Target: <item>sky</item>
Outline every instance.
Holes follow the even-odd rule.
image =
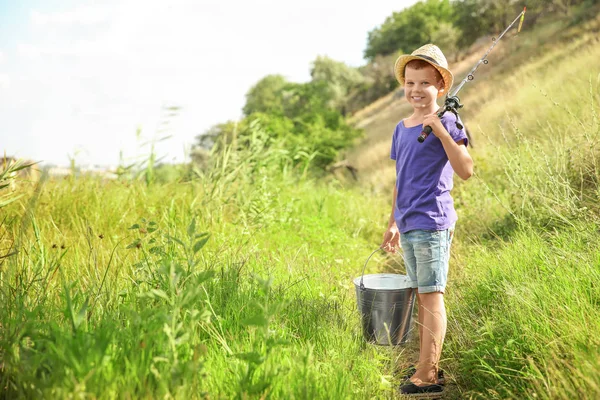
[[[71,158],[82,167],[94,165],[110,167],[142,157],[149,152],[148,141],[171,135],[156,145],[157,153],[167,162],[184,162],[195,137],[216,124],[241,118],[246,92],[259,80],[269,74],[281,74],[294,83],[310,80],[310,64],[321,54],[355,67],[366,64],[363,55],[369,31],[381,25],[392,12],[401,10],[417,1],[373,0],[369,1],[307,0],[292,2],[277,0],[100,0],[0,0],[0,152],[49,164],[68,165]],[[180,107],[175,116],[165,112],[165,107]]]

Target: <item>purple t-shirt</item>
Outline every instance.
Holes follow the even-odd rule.
[[[394,215],[399,230],[402,234],[415,229],[430,230],[445,230],[458,220],[450,192],[453,187],[453,177],[454,171],[451,166],[441,142],[432,132],[423,143],[419,143],[417,139],[422,130],[422,125],[407,128],[401,120],[396,127],[392,138],[391,159],[396,160],[396,185],[398,193]],[[451,113],[445,113],[441,119],[442,123],[455,141],[464,139],[467,144],[467,137],[464,129],[459,130],[455,125],[456,117]]]

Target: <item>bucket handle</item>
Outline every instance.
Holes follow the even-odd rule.
[[[383,247],[379,247],[370,254],[365,263],[361,274],[361,278],[359,288],[360,286],[360,290],[365,290],[365,287],[363,282],[364,274],[366,267],[368,263],[371,258],[377,251],[382,250],[383,250]]]

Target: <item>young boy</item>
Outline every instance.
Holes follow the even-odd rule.
[[[404,87],[406,100],[412,105],[413,114],[398,123],[392,138],[391,159],[396,161],[396,179],[392,211],[382,245],[383,250],[394,253],[401,243],[408,275],[412,282],[412,287],[417,288],[420,353],[415,373],[400,389],[401,394],[419,397],[442,392],[444,387],[438,383],[438,366],[447,324],[443,295],[447,278],[450,246],[457,217],[450,192],[453,186],[453,173],[465,180],[473,174],[473,162],[467,150],[467,137],[465,131],[456,127],[456,117],[450,112],[445,113],[441,119],[435,114],[438,109],[437,99],[450,91],[454,77],[447,67],[447,61],[441,50],[436,45],[428,44],[416,50],[410,55],[403,55],[398,58],[395,65],[396,78]],[[422,144],[417,140],[424,126],[430,126],[433,131]]]

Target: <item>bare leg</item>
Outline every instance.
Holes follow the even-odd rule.
[[[438,365],[445,336],[447,323],[443,294],[439,292],[431,293],[419,294],[419,307],[418,311],[420,324],[420,355],[416,373],[411,377],[411,381],[416,384],[420,385],[432,384],[437,382]]]
[[[424,312],[421,312],[421,309],[422,301],[420,297],[420,294],[417,293],[418,305],[418,310],[417,308],[418,316],[419,340],[420,348],[419,355],[419,359],[416,363],[417,367],[420,362],[421,358],[420,359],[422,352],[423,354],[423,322]]]

